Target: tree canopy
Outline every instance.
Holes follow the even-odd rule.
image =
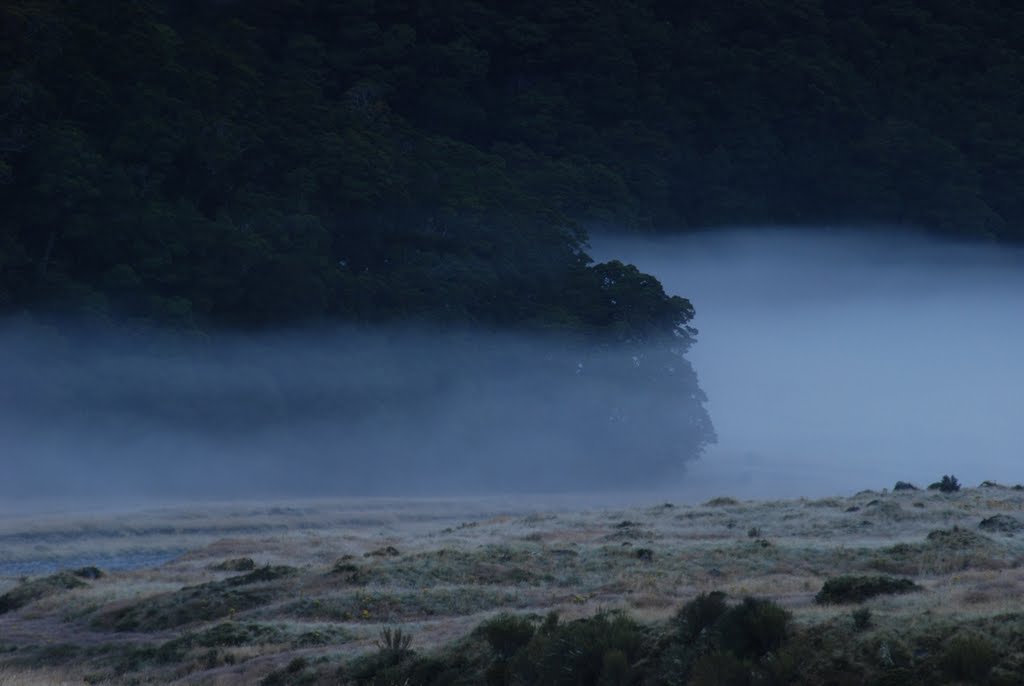
[[[737,3],[581,0],[546,2],[347,0],[290,1],[13,0],[0,7],[0,305],[7,310],[47,301],[77,311],[109,311],[182,325],[273,325],[290,319],[426,317],[503,324],[599,329],[608,313],[587,310],[599,279],[587,265],[581,224],[607,222],[635,228],[678,229],[726,224],[876,222],[912,224],[963,235],[1019,239],[1022,235],[1024,164],[1024,54],[1017,39],[1024,30],[1024,10],[997,0],[836,3],[825,0],[746,0]]]

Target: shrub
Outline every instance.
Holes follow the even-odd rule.
[[[532,622],[525,617],[504,613],[482,624],[478,629],[500,658],[507,660],[511,658],[518,650],[530,642],[535,632]]]
[[[621,650],[617,649],[613,649],[608,651],[604,654],[601,675],[597,686],[626,686],[630,681],[631,670],[627,655]]]
[[[749,664],[733,654],[716,652],[701,656],[694,665],[690,682],[691,686],[748,686],[751,682],[751,668]]]
[[[387,627],[381,630],[377,643],[378,648],[382,651],[403,653],[409,650],[412,640],[412,636],[408,632],[404,632],[401,628],[394,628]]]
[[[927,534],[926,539],[929,545],[949,549],[960,550],[984,546],[992,541],[988,537],[954,525],[951,529],[944,529],[932,530]]]
[[[528,645],[518,651],[508,665],[508,683],[539,684],[574,686],[578,684],[618,684],[623,673],[628,674],[640,658],[647,644],[647,631],[621,611],[599,612],[592,617],[561,624],[547,631],[536,632]]]
[[[48,596],[68,590],[86,586],[87,584],[79,579],[76,575],[68,572],[61,572],[56,574],[23,583],[0,596],[0,615],[17,609]]]
[[[244,557],[225,560],[219,563],[210,566],[210,569],[216,571],[231,571],[236,572],[251,571],[255,569],[255,562],[252,558]]]
[[[959,491],[961,486],[956,477],[951,475],[944,475],[940,481],[930,484],[928,488],[930,490],[939,490],[940,492],[947,493]]]
[[[984,530],[999,533],[1013,533],[1024,529],[1024,525],[1017,519],[1009,515],[1001,514],[996,514],[981,521],[978,527]]]
[[[714,625],[728,609],[726,602],[726,593],[715,591],[708,594],[703,592],[693,600],[686,603],[676,615],[675,620],[680,636],[684,642],[693,642],[706,629]]]
[[[901,481],[897,481],[893,489],[895,491],[915,491],[920,490],[915,485],[909,482]]]
[[[70,571],[75,576],[84,579],[94,580],[103,578],[105,575],[102,570],[94,566],[86,566]]]
[[[852,617],[855,630],[861,631],[865,630],[871,626],[872,622],[872,614],[870,609],[866,607],[862,607],[852,611]]]
[[[715,626],[720,633],[720,643],[723,649],[729,650],[739,657],[759,657],[778,650],[784,642],[789,630],[791,614],[771,600],[746,597],[740,604],[728,609]]]
[[[299,571],[294,567],[282,565],[274,566],[266,565],[247,574],[236,577],[232,577],[224,581],[224,584],[228,586],[240,586],[276,580],[290,576]]]
[[[815,597],[815,601],[820,604],[827,604],[858,603],[879,595],[898,594],[921,590],[919,586],[909,579],[883,576],[859,576],[845,575],[828,579]]]
[[[976,681],[982,679],[991,671],[996,661],[996,656],[994,648],[988,640],[980,636],[974,635],[960,635],[951,640],[947,646],[942,659],[943,666],[949,675],[955,679]]]

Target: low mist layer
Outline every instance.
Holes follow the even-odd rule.
[[[668,293],[684,294],[696,305],[700,344],[689,354],[707,396],[720,441],[688,473],[686,484],[748,497],[813,496],[891,486],[898,479],[915,481],[922,486],[952,472],[967,484],[989,479],[1014,483],[1022,480],[1020,465],[1024,450],[1024,308],[1024,260],[1021,252],[1002,247],[947,243],[900,233],[838,231],[831,233],[762,229],[651,240],[599,236],[593,242],[595,256],[622,259],[659,278]]]
[[[923,486],[949,472],[968,485],[989,479],[1016,484],[1024,445],[1024,369],[1019,356],[1024,347],[1024,260],[1018,251],[990,246],[960,245],[897,233],[810,232],[762,229],[651,240],[599,234],[591,243],[596,258],[630,261],[694,303],[699,338],[686,357],[627,348],[585,347],[565,340],[478,333],[429,334],[421,330],[319,330],[250,337],[214,336],[187,341],[162,336],[58,333],[7,324],[0,333],[0,447],[4,460],[2,498],[81,498],[91,502],[131,498],[488,494],[586,491],[700,500],[719,494],[758,498],[843,494],[909,480]]]
[[[685,358],[665,350],[585,345],[563,339],[476,333],[427,333],[408,330],[325,330],[247,337],[218,336],[193,340],[148,334],[55,333],[10,326],[0,338],[0,434],[5,466],[0,495],[9,498],[257,497],[401,494],[436,495],[617,489],[649,486],[681,473],[684,462],[698,455],[713,433],[693,371]]]

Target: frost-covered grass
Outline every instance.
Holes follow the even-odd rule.
[[[144,551],[184,551],[163,564],[110,572],[74,588],[11,576],[0,580],[0,594],[15,593],[28,582],[47,592],[0,618],[0,686],[90,677],[96,683],[250,683],[301,658],[311,665],[337,665],[376,648],[381,628],[399,626],[412,633],[416,651],[442,650],[502,611],[540,618],[554,609],[566,620],[618,609],[651,626],[666,621],[686,602],[708,591],[770,599],[793,613],[794,626],[852,629],[849,606],[819,605],[813,599],[827,579],[843,575],[908,577],[925,590],[903,595],[880,595],[865,602],[872,619],[856,640],[886,641],[885,636],[966,622],[986,623],[1024,610],[1024,535],[980,529],[981,521],[999,513],[1024,520],[1024,491],[990,486],[946,494],[932,491],[874,492],[818,500],[738,501],[725,495],[700,504],[666,503],[636,507],[603,507],[593,503],[494,499],[297,502],[271,505],[229,504],[29,519],[6,518],[0,525],[4,563],[118,558]],[[254,571],[218,571],[217,564],[244,557],[254,560]]]

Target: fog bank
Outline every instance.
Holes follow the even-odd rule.
[[[746,498],[814,497],[890,487],[899,479],[925,485],[950,472],[970,486],[987,479],[1012,484],[1024,481],[1024,255],[1008,248],[953,244],[893,232],[833,233],[760,229],[654,239],[597,234],[590,250],[598,260],[620,259],[660,278],[667,292],[689,298],[696,308],[697,342],[668,379],[660,371],[638,385],[635,371],[648,362],[627,351],[582,351],[560,340],[467,331],[442,335],[413,329],[337,329],[181,340],[152,333],[98,334],[0,323],[0,511],[25,510],[25,503],[140,504],[193,499],[370,496],[436,497],[547,493],[533,503],[700,502],[718,494]],[[678,391],[698,377],[719,441],[694,462]]]
[[[1024,260],[1020,251],[1001,247],[946,243],[920,236],[878,231],[868,233],[754,229],[662,239],[642,239],[597,235],[590,251],[598,259],[620,258],[661,279],[667,292],[690,298],[697,311],[698,342],[689,355],[706,393],[720,442],[688,470],[685,489],[715,490],[743,497],[817,496],[892,486],[896,480],[909,480],[923,486],[950,472],[970,486],[987,479],[1013,484],[1024,481]]]
[[[670,375],[636,349],[585,347],[566,339],[468,331],[442,333],[411,329],[324,329],[241,336],[220,335],[187,339],[151,332],[95,332],[63,327],[57,332],[9,324],[0,334],[0,451],[3,466],[0,499],[58,503],[70,498],[86,507],[112,500],[136,503],[181,499],[266,498],[402,495],[420,497],[642,489],[677,480],[700,439],[697,423],[707,415],[687,394],[693,373],[684,360],[675,357]]]

